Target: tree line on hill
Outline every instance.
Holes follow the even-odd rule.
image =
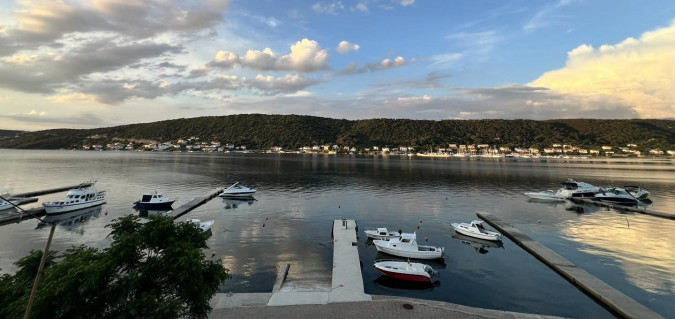
[[[116,139],[144,139],[160,141],[173,141],[194,136],[205,142],[216,141],[241,145],[247,145],[249,149],[266,149],[273,146],[289,149],[322,144],[333,144],[363,148],[375,146],[411,146],[417,149],[425,149],[450,144],[485,144],[516,147],[549,147],[556,142],[586,147],[596,147],[604,145],[619,146],[636,143],[640,149],[658,148],[662,150],[675,149],[675,120],[640,119],[622,120],[572,119],[539,121],[531,120],[438,120],[382,119],[349,120],[297,115],[240,114],[227,116],[218,116],[168,120],[155,122],[94,129],[56,129],[33,132],[26,132],[0,140],[0,148],[45,149],[70,149],[89,143],[104,144]],[[90,136],[98,136],[93,141]]]

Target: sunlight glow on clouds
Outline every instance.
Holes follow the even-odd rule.
[[[622,100],[643,117],[654,118],[675,117],[675,19],[670,26],[644,33],[639,39],[629,38],[615,45],[603,45],[596,49],[589,45],[581,45],[568,53],[567,63],[564,68],[548,72],[531,83],[531,85],[546,87],[562,93],[589,96],[603,97],[608,100]]]
[[[341,54],[345,54],[349,52],[350,51],[358,51],[360,47],[358,44],[354,44],[344,40],[339,43],[339,44],[337,48],[337,52]]]

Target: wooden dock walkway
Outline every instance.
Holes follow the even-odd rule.
[[[570,199],[576,203],[590,204],[609,208],[617,210],[637,213],[649,215],[662,218],[675,220],[675,215],[667,213],[650,210],[646,208],[639,208],[619,205],[615,205],[595,200],[588,199],[582,198],[572,198]]]
[[[642,319],[657,318],[663,319],[660,315],[610,286],[596,277],[578,267],[566,259],[528,236],[521,231],[509,225],[497,217],[489,213],[482,212],[478,212],[477,216],[496,229],[543,263],[555,271],[568,281],[593,298],[601,305],[623,318],[638,318]]]
[[[200,206],[222,193],[224,189],[222,188],[216,188],[205,195],[197,197],[191,200],[187,203],[175,209],[168,213],[170,217],[171,216],[176,219],[196,208]]]
[[[18,198],[31,197],[49,194],[66,191],[72,189],[80,187],[88,187],[94,184],[90,182],[85,182],[87,183],[83,183],[75,185],[56,188],[44,190],[15,194],[12,195],[13,198]]]

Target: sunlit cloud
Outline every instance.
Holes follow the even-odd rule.
[[[307,39],[303,39],[292,45],[290,54],[279,56],[270,48],[266,48],[262,51],[256,50],[248,50],[245,55],[240,56],[232,52],[224,51],[219,51],[213,61],[208,64],[209,67],[216,67],[228,69],[236,65],[240,65],[243,67],[263,71],[282,71],[313,72],[328,69],[328,55],[327,50],[321,48],[317,41]]]
[[[312,7],[313,10],[318,13],[333,15],[337,15],[339,12],[345,8],[344,4],[340,1],[335,1],[328,3],[324,3],[318,2],[313,4]]]
[[[337,48],[337,52],[341,54],[345,54],[349,52],[350,51],[358,51],[360,47],[358,44],[354,44],[344,40],[339,43],[339,44]]]
[[[672,118],[675,113],[675,37],[675,19],[670,26],[644,33],[639,39],[629,38],[615,45],[603,45],[597,48],[587,45],[581,45],[569,52],[565,68],[547,72],[530,84],[534,86],[546,87],[561,93],[593,97],[602,101],[621,101],[632,108],[640,118]]]

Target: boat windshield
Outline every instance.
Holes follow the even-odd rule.
[[[145,202],[149,202],[151,200],[151,196],[149,195],[144,195],[143,194],[142,199],[141,201]]]

